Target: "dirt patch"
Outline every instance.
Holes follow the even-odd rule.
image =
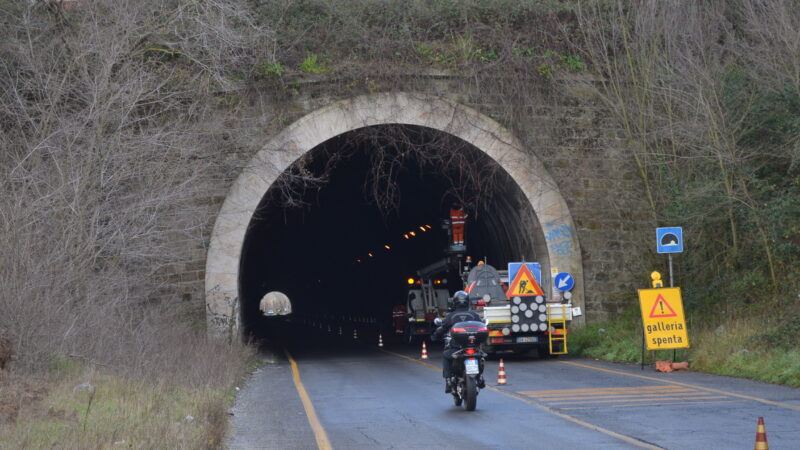
[[[0,374],[0,424],[15,422],[23,410],[36,407],[48,390],[41,384],[9,375],[4,375]]]

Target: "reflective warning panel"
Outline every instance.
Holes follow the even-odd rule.
[[[683,348],[688,348],[689,344],[680,288],[662,288],[658,289],[638,289],[646,345],[648,350],[653,350]]]
[[[545,295],[528,266],[523,264],[518,271],[506,293],[507,298],[532,296]]]

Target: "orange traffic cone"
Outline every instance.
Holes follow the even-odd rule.
[[[378,346],[379,347],[383,347],[382,335],[380,334],[379,333]]]
[[[428,355],[425,342],[423,342],[422,347],[421,359],[428,359]]]
[[[756,450],[768,450],[768,445],[764,421],[763,417],[759,417],[757,425],[757,431],[754,449]]]
[[[503,359],[500,359],[500,361],[498,371],[498,377],[497,384],[500,385],[506,385],[507,381],[504,363]]]

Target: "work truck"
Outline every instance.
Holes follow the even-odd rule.
[[[447,289],[442,287],[442,279],[408,278],[409,286],[403,318],[402,331],[406,343],[413,343],[427,339],[436,328],[433,321],[438,317],[442,317],[446,312],[448,307],[449,293]],[[396,326],[400,329],[399,322]]]
[[[499,271],[488,264],[480,263],[470,270],[466,278],[466,288],[473,309],[480,313],[489,330],[488,340],[483,344],[483,350],[490,355],[506,352],[526,354],[535,349],[541,358],[554,354],[565,353],[567,322],[572,319],[570,304],[549,304],[541,288],[537,292],[541,295],[509,295],[508,288],[514,289],[508,278],[508,271]],[[542,281],[535,280],[540,285]]]

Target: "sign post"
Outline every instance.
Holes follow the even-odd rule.
[[[669,261],[670,287],[674,287],[673,276],[672,253],[683,253],[683,244],[682,227],[664,227],[656,229],[657,247],[657,252],[660,254],[668,253]]]

